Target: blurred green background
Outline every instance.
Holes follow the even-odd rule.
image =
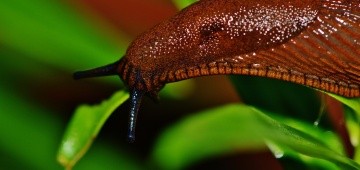
[[[0,68],[0,169],[63,169],[56,160],[56,154],[67,125],[77,106],[84,103],[93,104],[99,103],[119,89],[124,89],[118,77],[111,77],[74,81],[71,76],[74,71],[91,68],[113,62],[124,55],[127,45],[139,34],[157,23],[170,17],[192,1],[150,0],[112,0],[98,1],[94,0],[58,1],[36,0],[29,1],[19,0],[0,1]],[[142,105],[138,122],[136,143],[130,144],[126,142],[127,121],[127,101],[111,115],[88,152],[73,169],[186,169],[291,169],[296,166],[302,169],[336,169],[335,165],[327,160],[335,159],[340,163],[342,159],[321,157],[314,159],[290,152],[287,157],[280,156],[276,160],[276,149],[268,149],[263,142],[257,143],[260,137],[250,140],[251,133],[261,127],[258,119],[248,115],[238,118],[242,124],[238,126],[229,126],[233,110],[241,110],[245,113],[253,113],[252,109],[224,105],[244,102],[281,121],[293,126],[306,131],[310,128],[319,139],[328,140],[325,145],[343,155],[352,155],[354,151],[350,142],[349,135],[345,126],[342,105],[329,97],[322,99],[319,94],[312,90],[301,86],[267,79],[238,76],[214,76],[195,79],[169,85],[162,91],[160,103],[156,104],[146,98]],[[229,112],[229,117],[217,117],[214,123],[211,116],[197,120],[194,116],[196,111],[207,115],[215,115]],[[319,126],[311,126],[322,112],[332,112],[321,117]],[[332,108],[322,109],[321,103],[331,103]],[[313,138],[300,135],[306,141]],[[187,139],[177,145],[178,139]],[[203,120],[211,125],[203,125]],[[241,144],[228,141],[240,141]],[[189,131],[184,127],[192,127]],[[213,133],[218,128],[223,129]],[[273,133],[270,130],[263,133]],[[274,146],[267,143],[266,146]]]

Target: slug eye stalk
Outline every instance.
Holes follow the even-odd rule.
[[[136,122],[138,113],[144,93],[144,92],[135,88],[133,88],[130,92],[130,108],[129,115],[128,136],[128,141],[132,144],[135,140],[135,134]],[[74,79],[78,80],[79,79],[80,79],[105,76],[118,75],[117,71],[119,66],[120,61],[114,63],[88,70],[75,72],[73,75]]]
[[[134,89],[130,92],[130,106],[128,131],[128,140],[131,144],[132,143],[135,141],[135,134],[136,122],[139,109],[141,104],[142,98],[144,93],[141,91]]]
[[[117,62],[103,66],[96,68],[88,70],[75,72],[73,75],[73,77],[75,80],[87,78],[100,77],[104,76],[108,76],[117,75],[117,70],[119,63],[119,61],[117,61]]]

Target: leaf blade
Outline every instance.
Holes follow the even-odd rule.
[[[108,100],[104,101],[99,105],[92,106],[84,105],[79,106],[76,110],[69,124],[62,140],[61,144],[59,148],[57,159],[59,163],[66,167],[71,168],[86,152],[91,145],[94,139],[97,135],[107,119],[113,112],[116,108],[128,99],[129,95],[127,92],[122,91],[118,91]]]
[[[242,105],[230,105],[227,106],[195,114],[176,125],[166,132],[160,138],[153,153],[153,159],[166,169],[180,169],[198,160],[211,156],[224,154],[230,151],[238,151],[244,149],[251,150],[264,149],[266,140],[270,140],[275,143],[289,148],[302,154],[327,160],[338,164],[342,167],[354,169],[360,166],[340,153],[333,150],[321,142],[321,136],[315,138],[305,133],[270,118],[258,110],[248,106]],[[253,130],[245,131],[246,128]]]

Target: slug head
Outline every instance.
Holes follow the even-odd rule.
[[[157,100],[158,91],[148,91],[144,80],[141,75],[140,71],[138,69],[134,69],[128,65],[125,61],[127,59],[120,59],[122,60],[110,64],[93,69],[82,71],[75,72],[73,76],[75,79],[79,79],[104,76],[118,75],[122,78],[124,83],[128,86],[130,93],[130,109],[129,113],[128,136],[128,142],[135,142],[135,133],[136,121],[141,102],[144,95],[147,95],[156,100]]]
[[[118,64],[116,72],[127,86],[130,92],[130,109],[129,113],[128,132],[128,141],[132,143],[135,141],[135,134],[136,122],[138,113],[141,103],[143,96],[146,95],[155,101],[158,101],[158,93],[163,86],[159,84],[154,85],[151,80],[152,76],[149,74],[143,71],[141,67],[137,67],[132,63],[128,63],[128,57],[123,57]]]

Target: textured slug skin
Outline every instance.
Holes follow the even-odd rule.
[[[163,22],[141,35],[130,45],[125,56],[117,62],[91,70],[76,72],[74,76],[75,79],[118,74],[129,88],[130,92],[130,104],[128,138],[131,143],[135,140],[135,134],[136,120],[143,95],[155,98],[163,86],[168,83],[201,76],[224,74],[236,74],[268,77],[301,84],[347,97],[360,97],[360,0],[216,0],[201,0],[180,12],[168,21]]]
[[[263,0],[259,1],[249,0],[202,0],[186,8],[170,19],[158,25],[141,35],[130,45],[125,56],[121,59],[117,68],[117,72],[130,89],[141,91],[149,95],[157,95],[158,91],[167,83],[201,76],[223,74],[236,74],[269,77],[297,83],[348,97],[360,97],[359,87],[360,83],[360,0]]]

